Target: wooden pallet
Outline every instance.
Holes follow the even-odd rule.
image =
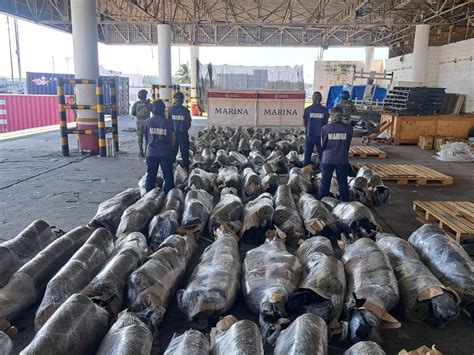
[[[453,177],[446,175],[422,165],[394,164],[366,164],[373,172],[381,177],[384,182],[391,181],[395,181],[400,185],[415,184],[419,185],[436,184],[449,185],[453,184]]]
[[[441,228],[454,237],[457,242],[460,242],[463,238],[474,235],[474,202],[448,201],[414,201],[413,208],[418,217],[418,220],[423,223],[437,223]]]
[[[385,152],[378,148],[371,146],[351,146],[349,150],[349,157],[360,158],[385,158],[387,157],[386,152]]]

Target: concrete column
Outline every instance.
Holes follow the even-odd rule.
[[[414,42],[413,62],[412,67],[412,81],[425,83],[426,72],[426,68],[428,64],[429,35],[430,31],[430,25],[418,25],[416,26]]]
[[[197,90],[198,80],[197,71],[199,56],[199,47],[197,46],[191,46],[190,49],[190,72],[191,90],[190,95],[191,93],[191,106],[194,107],[197,105]]]
[[[364,68],[364,72],[371,72],[373,67],[374,59],[374,47],[365,47],[365,55]]]
[[[71,0],[71,15],[74,59],[75,79],[90,79],[97,80],[99,76],[98,49],[98,40],[96,10],[96,0]],[[77,104],[92,105],[96,104],[97,98],[94,84],[88,85],[81,84],[76,86],[76,99]],[[97,113],[92,110],[78,110],[77,115],[77,120],[78,128],[88,130],[97,129],[98,125]],[[79,144],[80,150],[90,150],[94,155],[98,153],[98,135],[79,135]]]
[[[166,24],[157,24],[158,38],[158,51],[159,73],[159,83],[161,87],[161,85],[170,86],[172,83],[171,54],[171,26]],[[171,105],[172,93],[172,88],[160,88],[160,98],[164,100],[167,105]]]

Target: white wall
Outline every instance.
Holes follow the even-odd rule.
[[[466,95],[466,99],[461,112],[474,112],[474,39],[471,39],[442,46],[429,48],[427,69],[425,81],[425,86],[444,87],[448,93],[458,93]],[[412,54],[408,54],[403,56],[391,58],[386,60],[386,71],[394,71],[394,81],[411,81],[412,59]]]

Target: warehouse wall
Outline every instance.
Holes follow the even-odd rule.
[[[431,86],[444,87],[448,93],[460,93],[466,95],[466,99],[462,109],[463,112],[474,112],[474,39],[458,42],[438,47],[430,47],[428,57],[428,66],[426,76],[426,85]],[[386,71],[394,71],[394,81],[411,81],[411,75],[413,55],[408,53],[407,55],[391,58],[386,61]]]

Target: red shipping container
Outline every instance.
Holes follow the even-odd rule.
[[[59,120],[58,101],[57,96],[49,95],[14,95],[0,94],[0,132],[8,132],[59,124]],[[68,122],[74,122],[74,115],[72,110],[67,110],[67,118]],[[72,103],[72,97],[67,97],[65,102]]]

